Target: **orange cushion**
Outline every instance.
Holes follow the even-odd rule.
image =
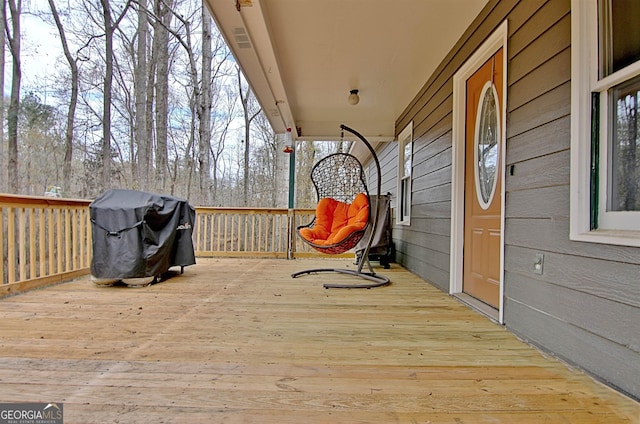
[[[315,222],[313,228],[302,228],[299,232],[302,237],[314,244],[319,245],[330,245],[337,244],[345,239],[352,233],[363,229],[367,224],[369,213],[369,206],[368,197],[363,193],[359,193],[351,204],[344,203],[331,198],[324,198],[320,199],[317,205]]]

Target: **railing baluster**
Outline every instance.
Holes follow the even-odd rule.
[[[73,270],[79,269],[79,254],[78,254],[80,250],[78,244],[79,240],[80,224],[79,218],[80,220],[79,212],[77,208],[73,208],[73,214],[72,225],[73,229],[72,238],[72,258]]]
[[[262,224],[264,219],[268,220],[268,214],[266,215],[258,215],[257,217],[258,221],[258,225],[257,246],[258,246],[257,251],[261,252],[262,250],[267,251],[268,249],[269,248],[263,249],[262,241],[263,239],[263,234],[262,232],[263,226]]]
[[[55,259],[55,240],[54,242],[55,229],[54,225],[55,219],[55,214],[53,209],[48,209],[48,254],[48,274],[51,275],[56,273],[55,265],[54,257]]]
[[[5,251],[4,244],[5,246],[6,236],[7,232],[4,231],[5,214],[4,212],[5,208],[0,208],[0,231],[0,248],[0,286],[7,283],[6,279],[5,268]]]
[[[65,244],[64,248],[65,256],[64,254],[65,262],[64,260],[65,266],[65,271],[69,271],[72,269],[71,262],[71,234],[72,230],[71,223],[71,209],[65,209],[64,212],[65,216],[64,225]]]
[[[201,240],[202,241],[201,245],[203,250],[213,247],[210,244],[210,239],[211,231],[209,230],[210,226],[210,220],[208,215],[204,215],[202,218],[202,222],[203,228]]]
[[[215,251],[220,251],[220,244],[221,224],[221,220],[220,215],[214,212],[213,215],[217,223],[217,229],[216,246]]]
[[[39,244],[38,242],[39,252],[38,256],[39,264],[39,276],[41,277],[46,274],[46,258],[45,256],[46,252],[45,233],[45,226],[46,228],[45,219],[45,209],[41,207],[42,208],[38,208],[39,213],[38,216],[38,236]]]
[[[20,208],[17,210],[18,214],[18,226],[17,230],[18,238],[18,250],[19,254],[18,263],[19,270],[18,275],[18,280],[23,280],[27,279],[27,265],[26,252],[27,246],[26,239],[26,211],[24,208]]]
[[[78,268],[81,268],[85,266],[85,242],[86,238],[85,233],[86,229],[85,224],[85,209],[80,209],[79,212],[78,223],[79,221],[79,250],[80,254],[79,255],[80,259],[78,264]]]
[[[29,226],[28,230],[29,234],[29,247],[28,251],[29,259],[29,278],[35,278],[36,276],[37,259],[36,240],[35,212],[35,208],[29,208]]]
[[[8,244],[7,248],[8,254],[7,264],[8,268],[8,284],[12,283],[16,281],[16,275],[15,248],[15,242],[16,238],[15,229],[15,210],[12,206],[9,209],[7,225],[8,229],[7,234],[8,240]]]
[[[260,251],[259,244],[258,242],[258,247],[256,250],[256,235],[255,231],[256,227],[256,217],[255,212],[250,215],[251,219],[251,251]],[[258,216],[258,223],[260,219],[260,216]]]
[[[244,233],[245,242],[243,247],[243,251],[246,252],[254,250],[250,247],[251,242],[250,237],[251,231],[251,214],[247,212],[243,213],[244,229],[243,233]]]

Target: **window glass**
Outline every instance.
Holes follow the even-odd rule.
[[[486,88],[480,101],[479,116],[479,126],[476,135],[476,145],[477,153],[476,174],[479,199],[479,203],[484,207],[489,205],[494,192],[497,180],[496,176],[497,172],[498,158],[498,139],[499,135],[498,120],[498,111],[493,86],[491,83]]]
[[[638,25],[638,17],[640,17],[640,0],[601,0],[599,4],[600,59],[601,67],[599,73],[601,79],[632,64],[640,59],[640,25]]]
[[[410,204],[410,191],[411,187],[409,178],[403,178],[401,184],[401,192],[400,211],[400,215],[403,219],[401,220],[404,222],[409,218]]]
[[[411,205],[412,158],[413,140],[413,123],[410,123],[398,136],[398,175],[397,198],[397,208],[398,206],[397,222],[404,225],[410,225]]]
[[[404,147],[404,172],[404,177],[409,176],[411,175],[412,157],[412,144],[411,142],[407,142]]]
[[[611,155],[611,162],[609,168],[611,182],[609,190],[610,198],[608,210],[615,211],[640,211],[640,129],[638,115],[640,96],[640,76],[631,81],[615,87],[611,90],[611,108],[613,115],[612,130],[610,146]]]

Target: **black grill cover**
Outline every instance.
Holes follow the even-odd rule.
[[[195,264],[195,256],[192,239],[192,232],[195,221],[195,209],[182,199],[174,197],[132,190],[116,189],[107,191],[89,205],[92,225],[93,247],[93,256],[91,264],[91,274],[98,278],[138,278],[159,276],[173,266],[185,266]]]

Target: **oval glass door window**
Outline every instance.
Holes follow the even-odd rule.
[[[491,203],[494,195],[497,183],[497,176],[499,160],[499,139],[500,135],[498,107],[497,100],[497,93],[494,85],[490,81],[485,84],[480,98],[476,121],[475,144],[475,160],[476,188],[479,203],[483,209],[487,209]]]

